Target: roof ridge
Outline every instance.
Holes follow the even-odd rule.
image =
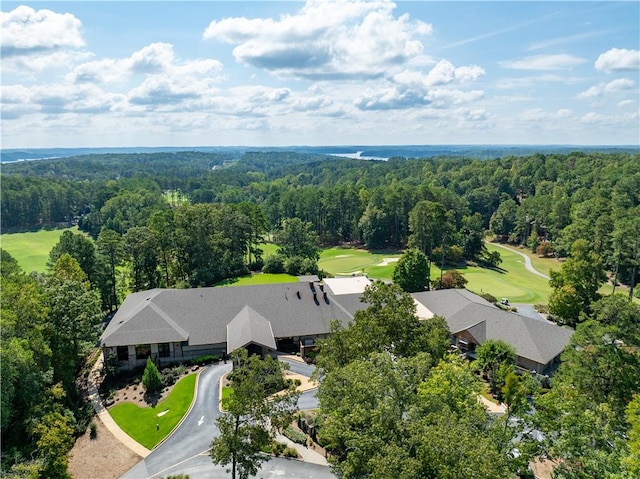
[[[154,311],[166,321],[168,325],[172,327],[177,333],[184,337],[184,340],[187,340],[189,338],[189,334],[180,326],[165,312],[156,304],[153,302],[151,300],[147,306],[150,306],[153,311]]]

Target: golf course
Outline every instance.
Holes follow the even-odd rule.
[[[467,288],[479,294],[488,293],[498,298],[508,298],[510,302],[530,304],[546,303],[551,290],[547,280],[527,270],[522,257],[516,252],[488,243],[487,248],[491,251],[499,251],[503,262],[495,269],[473,266],[457,267],[468,281]],[[402,252],[398,250],[370,251],[363,249],[337,246],[322,249],[318,264],[320,269],[335,277],[365,274],[372,279],[391,281],[396,263]],[[26,272],[46,272],[46,268],[49,252],[65,229],[22,233],[2,234],[0,238],[2,248],[9,252]],[[254,274],[228,280],[222,284],[236,286],[294,281],[295,277],[287,275]],[[552,268],[559,269],[560,263],[554,259],[543,259],[529,253],[534,268],[547,275]],[[262,246],[264,257],[275,253],[277,246],[272,243],[267,243]],[[440,269],[435,265],[431,266],[431,278],[440,277]],[[77,232],[77,226],[70,231]]]

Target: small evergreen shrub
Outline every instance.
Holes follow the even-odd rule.
[[[90,439],[95,440],[97,437],[97,425],[96,423],[92,421],[89,425],[90,436],[89,434]]]
[[[208,364],[219,360],[219,357],[216,355],[203,355],[189,360],[189,364],[192,365],[199,365],[199,366]]]
[[[299,431],[294,429],[290,426],[284,430],[283,434],[289,439],[294,442],[299,444],[306,445],[307,438],[305,434]]]
[[[291,447],[287,447],[282,454],[284,457],[291,458],[298,458],[298,455],[297,450]]]
[[[149,356],[147,362],[142,378],[142,382],[144,386],[147,393],[152,394],[161,390],[163,385],[162,382],[162,377],[159,372],[156,366],[153,362]]]

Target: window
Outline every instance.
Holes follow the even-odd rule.
[[[150,356],[151,352],[151,349],[149,344],[143,344],[145,345],[140,345],[136,346],[136,358],[139,359],[145,359]]]
[[[161,357],[165,358],[170,356],[170,348],[168,343],[161,343],[159,344],[158,345],[158,351],[159,357]]]
[[[128,346],[118,346],[117,349],[117,357],[119,361],[128,361],[129,357]]]

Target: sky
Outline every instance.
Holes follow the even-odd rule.
[[[132,1],[1,2],[1,139],[3,148],[169,146],[401,145],[492,144],[636,145],[640,144],[640,2],[546,1],[327,1]]]

